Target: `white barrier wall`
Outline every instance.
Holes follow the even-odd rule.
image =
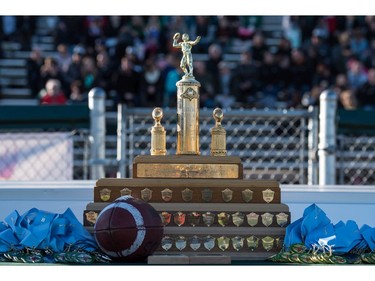
[[[318,186],[298,185],[281,185],[281,201],[289,206],[292,221],[299,219],[302,215],[305,208],[314,203],[324,211],[334,224],[340,221],[355,220],[360,228],[364,223],[375,228],[375,186],[326,186],[322,187]],[[87,204],[93,201],[93,189],[95,181],[66,181],[61,182],[57,181],[44,181],[40,182],[36,181],[0,181],[0,221],[3,221],[6,216],[15,210],[22,214],[32,208],[36,208],[55,213],[63,213],[67,208],[71,209],[79,221],[83,222],[83,212],[86,208]]]

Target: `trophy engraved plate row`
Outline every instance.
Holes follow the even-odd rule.
[[[176,155],[168,155],[166,148],[166,131],[162,124],[163,110],[157,106],[151,114],[155,124],[151,129],[151,144],[150,155],[136,156],[133,163],[133,178],[105,178],[97,180],[94,190],[94,201],[88,204],[83,214],[84,226],[92,233],[96,219],[101,211],[109,204],[121,196],[128,195],[141,199],[153,206],[160,216],[164,226],[164,235],[161,244],[152,257],[153,263],[160,257],[188,256],[195,259],[224,256],[230,260],[264,260],[281,251],[286,226],[290,224],[289,206],[281,203],[281,194],[278,181],[269,180],[244,180],[241,159],[235,156],[227,156],[225,127],[221,124],[224,117],[222,109],[218,108],[213,110],[213,127],[211,131],[211,140],[210,155],[201,155],[199,145],[199,89],[201,85],[193,76],[192,47],[200,41],[199,35],[195,41],[190,41],[187,34],[182,34],[182,41],[178,42],[181,35],[177,32],[173,38],[173,46],[182,50],[183,55],[180,66],[184,72],[182,79],[176,83],[177,91],[177,146]],[[172,264],[174,258],[167,259]]]

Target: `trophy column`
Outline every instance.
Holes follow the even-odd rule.
[[[177,89],[177,146],[176,155],[200,155],[199,146],[199,88],[201,84],[193,78],[185,78],[185,77],[176,83]]]

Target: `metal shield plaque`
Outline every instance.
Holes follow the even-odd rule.
[[[288,220],[288,216],[289,218],[288,214],[282,213],[280,213],[276,215],[276,219],[277,223],[280,227],[284,227],[287,224]]]
[[[225,236],[220,236],[222,237],[217,238],[218,246],[222,251],[224,251],[228,249],[230,241],[230,238],[229,238]]]
[[[267,212],[268,213],[265,213],[261,215],[262,219],[262,223],[267,227],[272,224],[274,215]]]
[[[238,227],[242,225],[244,221],[244,216],[245,216],[244,214],[240,212],[235,212],[237,213],[232,214],[232,220],[233,224],[237,226]]]
[[[254,226],[258,224],[259,219],[259,215],[256,213],[252,212],[246,215],[248,224],[251,226]]]
[[[171,237],[167,236],[166,236],[162,238],[161,243],[161,247],[166,251],[167,251],[172,248],[173,243],[173,239]]]
[[[171,201],[172,197],[172,195],[173,191],[167,188],[161,191],[162,199],[166,202],[167,202]]]
[[[246,189],[241,192],[243,201],[245,201],[247,203],[251,201],[252,201],[253,197],[253,191],[249,189]]]
[[[270,251],[273,247],[274,242],[274,238],[270,237],[271,236],[267,236],[263,238],[262,241],[263,248],[267,251]]]
[[[182,199],[186,202],[190,202],[192,199],[193,195],[193,191],[188,188],[184,189],[181,193],[182,193]]]
[[[201,191],[202,195],[202,200],[206,202],[210,202],[212,199],[213,191],[211,189],[205,188],[207,189],[204,189]]]
[[[98,215],[98,213],[94,211],[88,211],[90,212],[86,212],[85,215],[86,219],[90,224],[91,225],[95,225]]]
[[[211,251],[215,246],[215,238],[209,235],[203,238],[203,244],[205,248],[209,251]]]
[[[121,190],[120,191],[121,196],[131,196],[132,190],[128,188],[125,188]]]
[[[232,199],[233,195],[233,191],[231,189],[227,188],[226,189],[222,191],[222,198],[224,202],[230,202]]]
[[[190,239],[189,244],[192,250],[193,249],[195,251],[199,249],[201,245],[201,241],[199,237],[195,235]]]
[[[246,238],[247,242],[247,245],[250,250],[253,251],[257,248],[258,248],[259,244],[259,240],[261,240],[257,237],[252,235],[253,236],[250,236]]]
[[[203,214],[202,213],[203,221],[204,222],[206,226],[210,227],[214,222],[215,220],[215,216],[214,214],[210,212],[207,212]]]
[[[144,201],[149,202],[147,201],[151,200],[152,196],[152,190],[148,188],[144,188],[146,189],[141,190],[141,197]]]
[[[201,214],[197,212],[192,212],[188,214],[188,221],[190,224],[190,225],[194,227],[195,226],[199,224],[200,222],[200,220]]]
[[[244,240],[244,238],[239,236],[236,236],[231,238],[232,242],[232,245],[235,250],[238,251],[242,248],[243,248]]]
[[[217,215],[218,219],[218,223],[222,226],[224,227],[229,223],[230,215],[224,212],[222,212]]]
[[[169,224],[171,220],[171,214],[167,212],[162,212],[160,215],[162,222],[164,226]]]
[[[263,196],[263,200],[267,203],[268,203],[272,202],[274,198],[274,194],[275,192],[270,189],[267,189],[262,191]]]
[[[187,239],[183,236],[179,236],[175,238],[175,245],[177,249],[181,251],[186,248],[187,243]]]
[[[178,212],[173,215],[174,219],[174,223],[179,226],[183,225],[185,223],[185,219],[186,215],[185,214],[181,212]]]
[[[102,189],[99,191],[100,195],[100,199],[105,202],[109,200],[110,200],[111,196],[111,190],[107,188],[103,188],[105,189]]]

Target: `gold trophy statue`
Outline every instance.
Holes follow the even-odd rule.
[[[200,36],[197,37],[195,41],[189,41],[189,37],[186,33],[182,35],[182,42],[178,42],[180,34],[176,33],[173,38],[173,47],[181,48],[183,55],[180,65],[185,74],[182,79],[176,83],[177,89],[177,146],[176,155],[200,155],[199,146],[199,87],[202,85],[194,79],[193,72],[193,60],[191,50],[193,45],[195,45],[200,41]]]

